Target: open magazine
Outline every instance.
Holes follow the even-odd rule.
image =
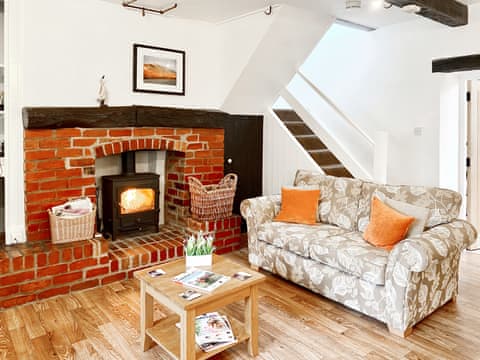
[[[173,278],[173,282],[174,281],[183,285],[194,288],[200,290],[211,291],[217,288],[226,282],[230,279],[230,277],[219,274],[214,273],[210,271],[192,268],[186,272],[178,275]]]
[[[195,322],[195,337],[197,345],[205,352],[211,351],[229,344],[238,342],[234,335],[229,321],[227,317],[221,315],[217,312],[213,312],[197,316]]]

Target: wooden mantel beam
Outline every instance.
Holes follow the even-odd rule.
[[[229,120],[260,119],[262,115],[235,115],[216,110],[176,108],[132,105],[133,106],[99,107],[27,107],[23,109],[23,123],[25,129],[52,129],[80,127],[87,128],[145,127],[170,127],[183,128],[187,127],[208,128],[224,128]]]
[[[446,25],[454,27],[468,24],[468,6],[455,0],[387,0],[387,2],[396,6],[401,7],[408,5],[417,5],[422,8],[418,14]]]

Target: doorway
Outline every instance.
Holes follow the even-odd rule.
[[[467,80],[466,85],[466,137],[466,190],[465,194],[466,198],[466,218],[478,229],[480,229],[480,79]],[[480,242],[478,238],[476,243],[472,245],[470,249],[480,249]]]

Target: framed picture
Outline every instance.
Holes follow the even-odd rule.
[[[134,44],[133,48],[134,52],[133,71],[133,92],[159,93],[178,95],[185,95],[185,52],[180,50],[176,50],[137,44]]]

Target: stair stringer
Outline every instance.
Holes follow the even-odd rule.
[[[299,101],[291,93],[287,88],[282,90],[280,95],[292,108],[320,139],[354,177],[357,178],[367,180],[373,180],[373,175],[368,171],[357,161],[354,158],[341,144],[335,137],[324,129],[321,125]]]

